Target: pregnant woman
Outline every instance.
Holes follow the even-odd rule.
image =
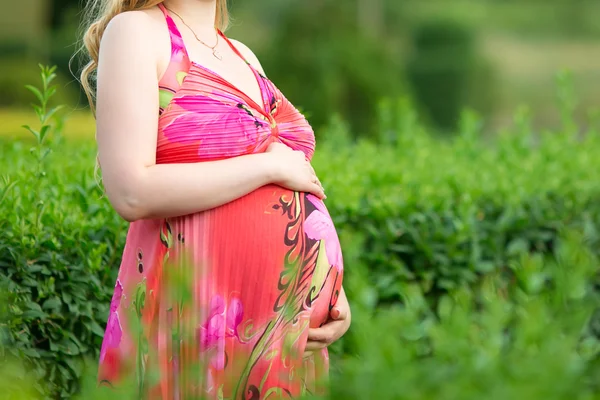
[[[307,121],[264,74],[257,59],[246,46],[223,35],[227,19],[226,0],[94,0],[88,9],[92,23],[83,40],[92,59],[82,72],[82,81],[96,109],[99,158],[106,193],[114,209],[130,223],[100,356],[99,381],[117,391],[133,382],[136,398],[163,399],[263,399],[296,398],[307,393],[321,392],[328,373],[327,346],[345,333],[350,323],[350,311],[342,286],[343,265],[339,239],[324,203],[325,193],[310,163],[315,149],[314,133]],[[95,89],[88,83],[96,75]]]

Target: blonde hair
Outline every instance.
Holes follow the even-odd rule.
[[[80,80],[89,102],[92,111],[95,111],[95,79],[94,75],[98,64],[99,49],[102,36],[109,22],[117,15],[127,11],[144,10],[149,9],[163,2],[163,0],[89,0],[84,12],[84,23],[86,28],[83,39],[82,53],[86,55],[89,59],[83,68],[80,75]],[[229,20],[226,0],[217,0],[217,5],[215,25],[218,29],[224,31],[227,27]]]

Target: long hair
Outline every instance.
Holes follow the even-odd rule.
[[[89,102],[92,111],[95,111],[95,74],[98,64],[99,49],[102,36],[107,26],[112,19],[119,14],[127,11],[142,10],[148,9],[157,5],[163,2],[163,0],[88,0],[84,13],[84,20],[85,32],[83,39],[82,53],[88,57],[80,75],[80,80]],[[226,0],[217,0],[217,5],[215,26],[223,31],[226,29],[229,19]]]

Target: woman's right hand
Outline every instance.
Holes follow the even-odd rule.
[[[325,199],[326,197],[324,190],[313,168],[302,151],[296,151],[281,143],[277,142],[272,142],[267,149],[266,153],[270,158],[271,163],[274,176],[273,183],[288,189],[301,192],[308,192],[313,194],[321,199]]]

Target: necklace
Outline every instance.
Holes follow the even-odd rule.
[[[165,7],[166,9],[176,15],[182,22],[192,33],[198,42],[211,49],[212,51],[213,56],[220,61],[222,61],[222,56],[221,54],[216,48],[219,43],[219,36],[217,32],[215,33],[216,35],[216,44],[213,46],[211,46],[206,43],[199,38],[195,32],[185,21],[179,14],[169,8]]]

